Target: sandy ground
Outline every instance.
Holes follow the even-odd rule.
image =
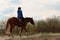
[[[14,38],[6,36],[0,36],[0,40],[60,40],[60,34],[36,34],[38,35],[33,35],[25,36],[19,37],[21,36],[14,36]]]

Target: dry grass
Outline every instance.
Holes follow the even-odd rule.
[[[60,34],[39,34],[35,35],[32,35],[19,37],[20,36],[15,36],[14,38],[10,38],[7,36],[0,36],[0,40],[60,40]]]

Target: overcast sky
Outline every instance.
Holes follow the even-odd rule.
[[[15,17],[13,16],[17,17],[17,9],[20,5],[21,7],[23,12],[23,16],[26,17],[33,17],[35,21],[36,20],[45,19],[49,17],[58,16],[60,16],[60,0],[0,0],[0,19],[3,20],[1,19],[6,19],[10,17]]]

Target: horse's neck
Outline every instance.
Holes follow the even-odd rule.
[[[28,19],[26,22],[29,23]]]
[[[25,20],[27,23],[31,21],[30,20],[29,18],[25,18]]]

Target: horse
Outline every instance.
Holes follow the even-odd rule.
[[[8,19],[6,24],[5,31],[6,33],[8,31],[7,35],[8,33],[9,37],[11,36],[14,37],[13,34],[13,32],[12,32],[15,26],[20,27],[21,27],[21,34],[23,30],[24,29],[28,34],[28,29],[27,31],[26,26],[29,22],[33,25],[35,25],[33,18],[28,17],[24,18],[25,23],[22,25],[22,20],[17,18],[18,17],[13,17]],[[20,36],[21,36],[21,35],[20,34]]]

